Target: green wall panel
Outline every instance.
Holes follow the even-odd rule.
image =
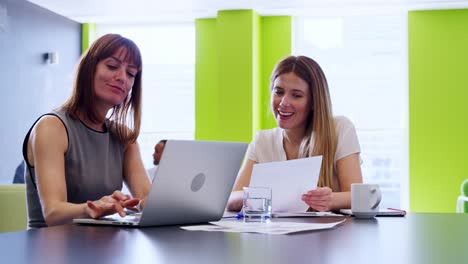
[[[218,87],[220,95],[219,102],[222,107],[219,112],[220,131],[219,140],[226,140],[250,142],[252,135],[252,91],[254,83],[253,74],[254,64],[253,55],[254,49],[253,45],[254,41],[253,37],[254,13],[252,10],[231,10],[229,11],[219,11],[217,19],[218,55],[219,74]]]
[[[256,110],[259,116],[260,123],[259,128],[262,129],[269,129],[277,126],[270,109],[270,79],[273,68],[281,59],[292,54],[292,17],[288,16],[266,16],[262,18],[261,25],[262,29],[261,42],[261,73],[260,98],[258,107]]]
[[[254,66],[252,70],[253,70],[253,77],[252,98],[252,118],[251,135],[254,136],[255,132],[261,129],[262,117],[257,110],[261,107],[262,94],[261,96],[262,86],[262,78],[261,74],[262,70],[262,63],[261,65],[262,57],[262,19],[258,14],[254,14],[253,33],[253,62]]]
[[[219,139],[218,134],[218,116],[219,106],[218,71],[217,40],[216,19],[197,19],[195,24],[196,28],[196,68],[195,85],[196,89],[195,98],[195,115],[196,121],[195,134],[195,138],[199,140],[214,140]]]
[[[196,86],[195,90],[196,102],[196,118],[195,139],[200,140],[217,140],[250,142],[254,133],[260,129],[274,127],[274,120],[268,110],[269,102],[269,77],[274,65],[277,61],[291,52],[291,18],[282,16],[274,17],[261,17],[252,10],[228,10],[218,12],[217,18],[196,20]]]
[[[81,48],[83,54],[89,47],[96,38],[96,24],[90,23],[84,23],[86,24],[82,24],[82,43]]]
[[[408,36],[409,76],[409,131],[410,181],[410,210],[416,212],[454,212],[461,182],[468,177],[468,88],[468,10],[437,10],[435,11],[417,11],[409,12],[408,19]]]

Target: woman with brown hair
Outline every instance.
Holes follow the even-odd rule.
[[[322,165],[317,189],[311,190],[302,195],[302,199],[311,209],[319,211],[329,211],[350,208],[351,202],[350,189],[352,183],[362,183],[362,177],[360,165],[360,147],[354,126],[348,118],[341,116],[333,117],[331,103],[327,80],[320,66],[313,60],[305,56],[290,56],[277,63],[271,78],[271,110],[279,127],[258,132],[249,146],[247,153],[247,159],[240,171],[228,206],[228,210],[240,210],[242,203],[240,192],[242,188],[249,185],[254,164],[258,163],[289,160],[314,156],[323,155]]]
[[[142,72],[142,61],[140,51],[134,42],[116,34],[107,34],[96,40],[82,57],[78,66],[72,95],[62,106],[38,118],[26,135],[23,145],[23,155],[27,165],[25,177],[27,188],[28,218],[28,227],[35,228],[69,223],[75,218],[89,217],[95,218],[114,213],[125,215],[124,209],[136,206],[149,192],[150,184],[143,165],[136,140],[139,134],[141,114]],[[134,198],[120,192],[124,181],[127,185]]]

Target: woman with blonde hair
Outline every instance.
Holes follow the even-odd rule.
[[[240,192],[242,188],[249,185],[254,164],[268,162],[289,160],[308,157],[322,155],[323,160],[317,189],[311,190],[302,195],[302,199],[311,209],[319,211],[332,211],[350,207],[351,203],[350,189],[352,183],[362,183],[362,177],[360,165],[360,147],[354,126],[348,118],[341,116],[333,116],[329,91],[326,78],[320,66],[313,60],[305,56],[290,56],[277,63],[271,77],[271,110],[279,127],[258,132],[249,146],[247,153],[247,159],[240,171],[232,194],[228,204],[228,210],[240,210],[242,203]]]
[[[82,57],[78,66],[72,95],[62,106],[38,118],[25,137],[23,145],[23,155],[27,165],[25,176],[27,189],[28,227],[35,228],[70,223],[75,218],[89,217],[94,218],[115,213],[125,216],[124,208],[132,208],[148,195],[150,184],[143,165],[136,140],[139,134],[141,117],[142,63],[140,51],[134,42],[117,34],[107,34],[96,40]],[[134,198],[121,192],[122,182],[126,183]]]

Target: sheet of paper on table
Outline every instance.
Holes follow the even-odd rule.
[[[301,200],[301,196],[308,191],[316,188],[319,176],[322,160],[322,155],[313,157],[276,162],[262,163],[255,164],[253,168],[251,180],[249,186],[254,187],[272,187],[272,209],[273,213],[278,213],[291,212],[295,213],[300,212],[306,212],[308,205]]]
[[[313,217],[342,217],[345,215],[331,212],[299,212],[297,213],[273,213],[272,216],[274,218],[291,218],[298,217],[302,218]]]
[[[231,232],[242,233],[247,232],[252,233],[275,234],[279,235],[293,233],[298,232],[318,230],[329,229],[334,227],[344,222],[346,219],[340,221],[331,223],[307,223],[285,222],[256,223],[244,223],[242,220],[238,221],[227,221],[209,222],[213,225],[184,226],[180,228],[191,231],[214,231]]]
[[[274,213],[272,214],[272,218],[302,218],[329,217],[343,217],[347,215],[326,211],[328,212],[314,212],[310,211],[312,212],[301,212],[291,213],[287,212],[283,213]],[[241,212],[225,211],[223,215],[222,219],[242,219],[243,217],[242,210]]]

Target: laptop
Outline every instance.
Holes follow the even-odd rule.
[[[168,140],[161,159],[144,208],[141,213],[130,214],[122,218],[116,214],[96,219],[82,218],[72,220],[78,224],[90,224],[136,226],[140,227],[202,223],[221,220],[223,214],[247,148],[247,144],[238,142],[195,141],[191,140]]]

